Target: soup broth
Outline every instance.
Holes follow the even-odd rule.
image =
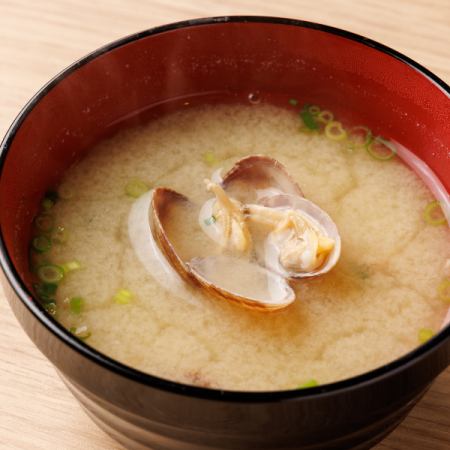
[[[362,147],[351,148],[324,134],[300,131],[298,112],[262,104],[250,106],[230,105],[197,107],[170,114],[143,126],[126,130],[99,144],[85,159],[68,171],[59,189],[59,199],[49,206],[43,215],[49,215],[60,239],[51,238],[51,247],[33,254],[34,263],[50,262],[65,269],[56,291],[46,295],[55,299],[55,318],[94,348],[123,363],[148,373],[184,383],[222,389],[254,391],[294,389],[309,384],[325,384],[370,371],[412,350],[441,327],[448,308],[443,292],[448,275],[450,252],[447,225],[436,226],[424,220],[424,209],[434,198],[421,180],[398,158],[375,158]],[[341,257],[335,267],[321,276],[301,279],[291,284],[297,299],[287,308],[273,312],[252,311],[228,301],[201,294],[199,287],[180,279],[165,284],[158,281],[138,256],[130,241],[128,225],[129,215],[139,193],[129,193],[130,182],[143,189],[164,186],[183,194],[198,205],[212,197],[205,189],[204,180],[220,167],[226,172],[240,158],[255,154],[267,155],[281,162],[308,198],[328,213],[336,224],[342,241]],[[185,220],[173,220],[169,231],[181,254],[217,254],[217,248],[207,239],[196,221],[188,218],[194,213],[186,207]],[[252,284],[244,271],[239,274],[231,272],[213,274],[232,288],[234,276]]]

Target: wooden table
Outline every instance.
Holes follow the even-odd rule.
[[[450,79],[450,0],[287,0],[275,2],[266,2],[255,0],[224,1],[210,0],[58,0],[0,0],[0,136],[4,134],[15,116],[23,105],[48,79],[75,60],[102,45],[125,35],[157,25],[195,17],[232,14],[249,14],[293,17],[329,24],[365,35],[403,52],[430,69],[448,83]],[[92,450],[122,449],[90,421],[57,377],[53,368],[28,339],[15,320],[0,290],[0,449],[38,449],[53,450],[86,448]],[[377,449],[450,450],[450,368],[435,383],[432,388],[401,426],[388,437]]]

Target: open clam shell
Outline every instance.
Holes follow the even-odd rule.
[[[272,311],[286,307],[295,300],[295,294],[284,277],[270,271],[260,266],[255,262],[240,258],[220,254],[203,257],[192,257],[180,254],[180,249],[171,238],[169,231],[171,220],[183,220],[178,215],[185,207],[195,207],[186,197],[170,189],[162,188],[157,188],[152,191],[150,206],[148,211],[149,227],[155,242],[165,259],[181,277],[190,282],[202,287],[203,291],[214,297],[224,299],[238,303],[250,309],[268,311]],[[185,234],[178,239],[191,239],[190,235]]]
[[[222,185],[227,192],[238,200],[244,203],[248,203],[257,202],[261,199],[279,194],[286,194],[303,197],[303,193],[298,185],[292,178],[284,166],[279,161],[264,155],[253,155],[241,159],[225,174],[222,181]]]
[[[317,276],[325,273],[329,271],[335,266],[339,259],[341,251],[341,239],[336,225],[329,215],[317,205],[305,198],[301,197],[284,194],[280,194],[264,199],[259,203],[264,206],[281,210],[286,209],[299,210],[310,221],[328,237],[334,240],[334,246],[333,248],[321,266],[315,270],[308,272],[294,272],[285,270],[279,261],[280,251],[276,241],[269,236],[265,243],[264,254],[265,266],[279,274],[293,279]]]
[[[265,311],[272,311],[284,308],[295,300],[295,293],[283,277],[262,267],[255,263],[231,256],[220,255],[206,258],[194,258],[188,264],[193,275],[206,291],[214,296],[236,302],[247,308]]]

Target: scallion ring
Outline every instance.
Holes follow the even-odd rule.
[[[297,389],[304,389],[318,386],[318,382],[314,379],[310,379],[297,387]]]
[[[217,163],[218,160],[217,159],[215,155],[212,151],[208,151],[203,154],[203,160],[206,164],[211,166]]]
[[[435,200],[429,203],[428,203],[424,210],[423,217],[426,223],[431,224],[429,225],[437,226],[446,224],[446,218],[441,207],[439,200]]]
[[[35,218],[34,222],[37,229],[45,233],[51,232],[54,226],[54,219],[52,215],[43,213],[45,214],[41,214]]]
[[[347,135],[346,131],[343,126],[341,122],[336,121],[332,121],[328,123],[327,123],[325,127],[325,134],[328,139],[335,141],[341,141],[345,139],[346,139]]]
[[[46,303],[43,306],[46,311],[47,312],[51,315],[55,315],[57,311],[57,307],[55,302],[53,301]]]
[[[297,106],[298,102],[299,101],[293,98],[292,98],[290,99],[289,100],[289,104],[292,106]]]
[[[427,328],[424,328],[419,330],[418,337],[419,342],[423,344],[424,343],[431,339],[435,334],[436,333],[432,330]]]
[[[57,284],[62,280],[64,276],[64,272],[63,268],[57,265],[53,264],[45,264],[38,267],[37,271],[37,275],[40,280],[46,283]]]
[[[32,242],[32,246],[33,250],[39,253],[43,253],[48,252],[51,248],[52,244],[50,239],[46,236],[45,235],[41,235],[33,238]]]
[[[81,268],[81,264],[78,261],[74,260],[75,261],[70,261],[61,265],[61,267],[65,274],[71,272],[75,270],[79,270]]]
[[[317,115],[316,120],[321,123],[326,124],[333,121],[334,117],[334,115],[331,111],[325,110],[323,110]]]
[[[371,142],[373,137],[371,131],[368,127],[360,125],[362,126],[354,126],[347,130],[348,139],[347,143],[349,149],[353,149],[364,148],[368,146]]]
[[[130,303],[130,302],[133,297],[133,295],[129,290],[125,289],[119,289],[113,298],[114,302],[122,305]]]
[[[126,184],[125,189],[125,194],[131,197],[136,198],[140,197],[142,195],[149,190],[149,186],[144,182],[141,180],[136,178],[131,180]]]
[[[376,136],[366,147],[368,153],[375,159],[382,161],[386,161],[390,160],[397,154],[397,150],[394,144],[390,141],[380,136]]]
[[[314,117],[311,113],[309,109],[309,105],[305,105],[301,111],[300,112],[300,116],[305,127],[304,128],[309,131],[317,130],[319,127]]]
[[[81,297],[74,297],[70,298],[69,303],[70,309],[73,314],[80,314],[84,306],[85,302],[83,298]]]
[[[321,111],[320,107],[316,105],[310,105],[309,107],[308,105],[308,110],[311,115],[315,116],[319,115],[319,114]]]

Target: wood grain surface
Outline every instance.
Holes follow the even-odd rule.
[[[216,0],[162,0],[156,1],[134,0],[0,0],[0,136],[4,135],[9,125],[24,104],[46,81],[75,60],[100,46],[125,35],[154,26],[195,17],[234,14],[270,15],[299,18],[333,25],[364,35],[399,50],[427,67],[448,83],[450,82],[450,0],[444,0],[280,0],[272,2],[260,0],[220,1]],[[0,449],[42,449],[49,450],[80,449],[118,449],[122,448],[96,427],[84,413],[57,377],[53,368],[28,339],[17,323],[0,290]],[[379,445],[375,449],[418,450],[450,450],[450,369],[446,370],[401,426]]]

